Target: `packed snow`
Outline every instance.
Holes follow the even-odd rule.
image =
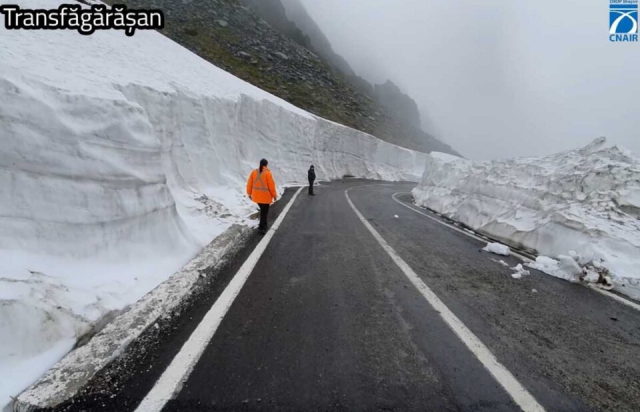
[[[505,256],[509,256],[511,253],[510,248],[507,246],[499,243],[491,242],[493,243],[489,243],[481,250],[488,252],[496,254]]]
[[[553,276],[572,282],[581,282],[594,283],[599,285],[606,289],[610,289],[614,288],[613,280],[608,269],[601,263],[597,261],[590,261],[583,259],[574,251],[570,251],[570,256],[562,255],[558,256],[558,259],[554,259],[544,256],[537,257],[535,262],[527,263],[528,266]],[[638,283],[632,282],[631,281],[631,288]]]
[[[471,161],[437,153],[430,154],[420,185],[412,191],[417,204],[431,209],[478,231],[513,246],[534,251],[541,255],[531,266],[557,277],[572,281],[592,281],[597,278],[599,283],[606,285],[611,284],[615,290],[637,299],[640,297],[640,161],[629,152],[615,146],[608,148],[605,138],[598,138],[585,147],[544,157],[515,158],[511,160]]]
[[[526,276],[530,275],[530,272],[524,268],[522,264],[519,264],[514,267],[510,268],[516,273],[511,274],[512,278],[516,279],[520,279],[523,277],[521,276]]]
[[[535,262],[529,263],[526,265],[553,276],[572,282],[579,282],[582,274],[582,269],[574,259],[568,256],[560,255],[557,260],[546,256],[541,256],[537,257]]]
[[[377,179],[418,181],[427,156],[383,142],[366,134],[311,115],[219,69],[156,32],[140,31],[132,38],[119,31],[99,31],[88,37],[73,31],[7,31],[0,22],[0,262],[0,408],[32,382],[73,347],[77,338],[138,299],[170,276],[233,223],[248,224],[246,218],[254,209],[243,193],[246,177],[262,157],[267,158],[281,192],[284,186],[304,182],[308,166],[314,163],[318,176],[325,180],[350,176]],[[57,8],[62,0],[18,0],[22,8]]]
[[[516,272],[511,275],[514,279],[519,279],[523,277],[521,276],[526,276],[530,275],[530,272],[524,268],[523,264],[519,264],[514,267],[510,267],[510,265],[506,262],[502,260],[491,259],[495,262],[502,266],[507,267]]]

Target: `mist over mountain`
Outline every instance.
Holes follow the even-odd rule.
[[[280,1],[264,0],[239,0],[248,6],[275,29],[295,41],[303,47],[310,48],[311,42],[309,36],[302,32],[294,22],[288,19],[284,6]],[[349,65],[344,61],[345,64]]]
[[[412,128],[411,134],[417,135],[421,138],[434,140],[435,138],[420,130],[423,125],[417,103],[408,95],[402,92],[399,87],[390,80],[382,84],[372,84],[357,75],[345,58],[336,53],[327,37],[299,0],[239,0],[249,6],[261,17],[283,34],[291,36],[287,33],[296,33],[289,27],[294,26],[296,30],[302,31],[304,38],[309,40],[309,44],[298,42],[320,56],[336,72],[362,93],[372,98],[390,114],[393,120],[384,124],[378,124],[374,129],[373,133],[377,135],[386,135],[393,132],[394,128]]]
[[[600,136],[606,136],[609,141],[640,154],[640,118],[637,114],[637,98],[640,88],[636,68],[640,67],[639,42],[617,43],[609,41],[609,1],[585,0],[577,7],[577,2],[472,0],[456,2],[413,0],[299,0],[330,41],[335,52],[346,58],[356,74],[371,82],[383,83],[389,78],[418,103],[424,129],[451,144],[468,157],[481,160],[548,154],[581,146]],[[464,33],[452,35],[451,27],[464,28]]]
[[[373,89],[371,85],[362,78],[358,77],[346,59],[336,53],[328,39],[317,24],[309,14],[306,9],[299,0],[282,0],[287,17],[308,36],[311,48],[320,56],[335,70],[341,73],[362,91],[371,97],[373,94]],[[277,0],[267,0],[261,4],[272,3],[277,7],[276,3],[281,3]],[[246,0],[244,1],[253,3],[263,0]]]
[[[421,126],[420,112],[416,103],[411,97],[401,92],[400,88],[389,80],[387,82],[381,85],[374,85],[374,95],[377,101],[379,102],[392,113],[392,115],[399,119],[407,122],[414,127],[420,128]]]
[[[309,14],[300,0],[282,0],[287,16],[308,36],[312,49],[329,63],[332,68],[343,75],[362,92],[374,98],[381,104],[392,112],[395,117],[408,121],[413,127],[421,128],[420,115],[416,102],[409,96],[401,91],[399,87],[389,80],[383,84],[373,85],[356,74],[345,58],[335,52],[330,42],[313,18]],[[256,2],[259,0],[243,0],[249,2]],[[270,2],[277,3],[280,1],[276,0]],[[268,2],[262,2],[263,6]]]

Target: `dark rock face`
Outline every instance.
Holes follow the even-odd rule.
[[[285,13],[285,9],[279,0],[239,0],[244,4],[248,6],[259,16],[275,29],[302,46],[308,48],[310,47],[310,39],[292,22],[288,19]]]
[[[401,92],[398,86],[388,80],[384,85],[374,85],[374,97],[379,102],[389,111],[391,115],[400,120],[405,121],[413,127],[420,128],[420,115],[417,104],[407,95]]]
[[[163,34],[215,65],[303,109],[322,117],[374,135],[381,139],[400,146],[423,152],[439,151],[457,154],[453,149],[414,126],[414,122],[407,122],[407,116],[398,117],[395,103],[391,110],[374,99],[374,88],[361,79],[363,84],[355,87],[348,78],[313,51],[310,38],[288,19],[280,0],[241,0],[253,6],[256,10],[235,0],[106,0],[112,4],[125,4],[132,9],[151,8],[164,10],[166,20]],[[261,19],[256,12],[264,13]]]
[[[305,8],[299,0],[282,0],[287,17],[292,21],[308,36],[312,50],[321,57],[336,71],[340,73],[363,92],[369,96],[373,96],[373,89],[371,85],[363,79],[359,78],[346,60],[335,52],[331,44],[318,25],[308,13]],[[281,0],[265,0],[270,3],[279,3]],[[244,2],[260,0],[240,0]]]
[[[322,58],[336,71],[341,74],[360,91],[373,98],[390,112],[393,117],[408,122],[412,127],[420,129],[421,125],[418,107],[412,98],[401,92],[400,88],[390,81],[380,85],[372,85],[357,75],[345,59],[334,51],[330,42],[299,0],[263,0],[266,3],[278,3],[282,1],[287,15],[309,38],[311,49]],[[258,0],[240,0],[244,2],[254,2]],[[275,4],[273,8],[279,8]]]

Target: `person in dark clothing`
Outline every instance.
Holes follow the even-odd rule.
[[[313,165],[311,165],[309,170],[308,173],[309,191],[309,195],[314,196],[313,188],[314,182],[316,178],[315,170]]]

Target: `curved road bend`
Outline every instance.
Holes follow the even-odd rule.
[[[180,390],[159,411],[495,411],[544,410],[551,411],[638,410],[640,395],[640,312],[589,289],[536,272],[519,280],[511,278],[512,270],[496,262],[501,259],[513,266],[521,262],[514,257],[506,258],[478,251],[485,245],[398,204],[391,196],[409,192],[414,185],[349,180],[318,186],[315,198],[300,192]],[[149,382],[133,390],[125,385],[112,395],[123,410],[134,410],[155,382]],[[184,331],[167,339],[174,341],[159,357],[158,376],[190,335]],[[193,330],[207,310],[184,313],[181,318]],[[423,283],[443,306],[435,308],[414,283]],[[344,192],[349,189],[348,197],[361,216],[386,244],[385,249],[351,207]],[[478,341],[479,348],[464,341],[465,333]],[[466,332],[452,328],[450,314]],[[246,256],[239,260],[227,280],[234,275]],[[487,367],[487,352],[496,366]],[[412,283],[407,270],[417,276]],[[134,385],[135,375],[127,385]]]

